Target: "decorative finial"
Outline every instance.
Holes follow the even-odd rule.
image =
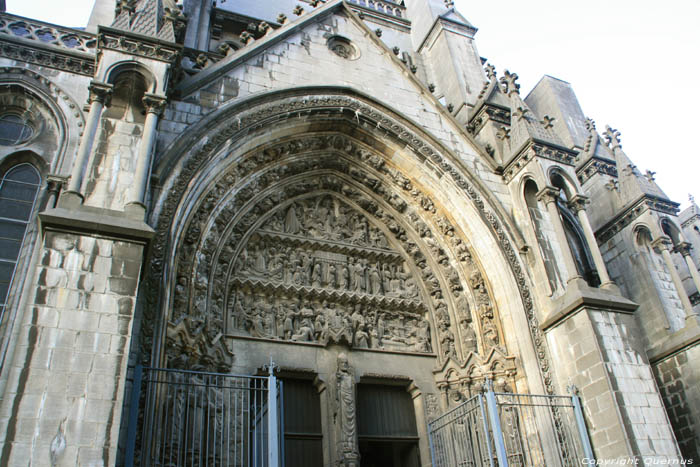
[[[303,13],[304,15],[304,9],[301,5],[297,5],[293,10],[293,14],[297,15],[295,16],[301,16]]]
[[[594,120],[590,118],[586,118],[585,123],[585,128],[590,132],[592,132],[596,130],[595,120],[594,122]]]
[[[493,81],[497,79],[496,69],[495,66],[491,65],[492,64],[487,64],[485,67],[485,71],[487,76],[490,81]]]
[[[277,22],[280,24],[284,24],[287,20],[287,16],[283,13],[280,13],[277,18]]]
[[[551,117],[547,115],[545,115],[540,123],[544,126],[545,129],[549,129],[554,127],[554,122],[556,119],[555,117]]]
[[[510,129],[504,126],[502,126],[497,130],[496,135],[496,137],[500,139],[505,141],[505,140],[510,138]]]
[[[605,136],[606,143],[614,149],[621,148],[620,139],[620,133],[618,130],[614,129],[607,125],[606,124],[606,129],[604,133],[604,138]]]
[[[519,107],[513,112],[513,116],[517,118],[518,120],[519,121],[527,118],[527,114],[529,113],[529,109],[524,107]]]
[[[450,0],[445,0],[445,6],[448,8],[453,8],[454,6],[454,1]]]
[[[695,199],[693,195],[691,194],[689,194],[688,197],[690,204],[695,204]]]
[[[378,28],[375,31],[375,35],[376,33],[377,37],[381,37],[382,35],[382,29]]]
[[[507,70],[506,70],[503,77],[501,77],[500,82],[502,83],[505,93],[510,96],[513,93],[519,94],[520,85],[516,82],[519,76],[515,73],[511,73]]]
[[[657,172],[649,170],[647,170],[645,176],[648,181],[651,182],[655,180],[655,176]]]
[[[315,8],[322,2],[319,0],[311,0],[310,3],[311,6]]]

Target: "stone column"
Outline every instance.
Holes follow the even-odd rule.
[[[675,246],[673,251],[680,253],[684,257],[692,278],[697,290],[700,292],[700,275],[696,267],[690,254],[690,250],[692,249],[692,245],[688,242],[682,242]]]
[[[569,207],[576,213],[584,233],[585,238],[594,261],[602,287],[612,283],[604,261],[599,249],[594,233],[586,213],[585,208],[590,202],[587,196],[577,195],[571,200]]]
[[[46,204],[46,208],[50,209],[55,207],[62,188],[65,182],[65,177],[63,177],[52,175],[47,176],[47,188],[48,196]]]
[[[651,246],[660,251],[675,286],[684,309],[686,313],[686,320],[690,319],[693,315],[692,306],[683,286],[681,278],[676,270],[671,257],[670,250],[672,243],[668,237],[662,236],[652,242]]]
[[[559,196],[560,189],[552,186],[545,186],[537,195],[538,201],[545,202],[556,237],[561,249],[567,279],[567,283],[577,279],[582,279],[578,272],[573,256],[570,249],[566,235],[559,213],[556,203]]]
[[[147,115],[144,125],[144,129],[139,148],[134,176],[134,181],[130,190],[129,199],[127,205],[131,205],[133,210],[145,215],[145,209],[144,200],[151,168],[151,164],[154,144],[157,132],[156,130],[159,118],[163,111],[166,105],[166,97],[153,94],[146,94],[143,100],[145,106],[147,110]]]
[[[103,108],[109,105],[113,86],[109,84],[94,81],[89,85],[90,96],[89,94],[90,108],[84,131],[81,139],[78,151],[73,167],[69,184],[65,194],[71,193],[78,196],[82,201],[82,196],[81,189],[88,159],[91,151]]]

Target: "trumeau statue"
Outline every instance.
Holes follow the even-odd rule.
[[[354,373],[349,365],[346,353],[340,353],[337,358],[336,386],[335,407],[334,416],[338,438],[338,457],[340,466],[349,467],[359,467],[359,453],[357,439],[357,422],[356,411],[355,378]]]

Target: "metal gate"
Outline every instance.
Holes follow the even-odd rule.
[[[475,396],[429,423],[430,448],[434,467],[460,467],[557,466],[566,467],[582,465],[583,459],[592,460],[593,456],[578,396],[574,394],[570,396],[496,393],[489,383],[484,393]]]
[[[266,377],[236,375],[143,367],[136,366],[130,409],[125,466],[162,467],[187,466],[278,467],[281,438],[279,434],[280,384],[272,373]]]

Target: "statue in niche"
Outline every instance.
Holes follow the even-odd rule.
[[[444,358],[456,357],[456,352],[454,340],[454,336],[449,327],[447,323],[440,323],[440,338],[441,350]]]
[[[285,217],[284,226],[284,232],[289,234],[296,235],[300,233],[302,229],[302,226],[297,216],[295,203],[292,203],[288,209]]]
[[[377,320],[377,334],[378,338],[377,343],[377,347],[383,348],[383,340],[386,333],[386,326],[385,315],[382,313],[380,313]]]
[[[365,268],[363,264],[361,259],[357,258],[352,268],[353,269],[352,284],[352,290],[355,292],[363,292],[366,290],[365,283]]]
[[[369,282],[370,286],[368,292],[377,295],[381,294],[382,283],[380,275],[378,270],[375,264],[372,264],[369,271]]]
[[[326,269],[326,282],[327,286],[334,289],[338,287],[337,269],[334,263],[331,262]]]
[[[470,351],[477,352],[477,337],[472,325],[467,318],[460,320],[460,322],[462,329],[462,334],[465,353]]]
[[[381,269],[381,275],[382,285],[383,291],[385,295],[389,295],[391,291],[391,283],[392,275],[389,264],[384,263]]]
[[[350,271],[347,264],[343,263],[340,267],[339,279],[338,284],[338,288],[341,290],[348,290],[350,286]]]
[[[311,283],[312,287],[316,287],[319,288],[323,286],[322,279],[322,268],[321,263],[317,261],[314,265],[312,270]]]
[[[400,297],[401,293],[401,281],[398,270],[395,265],[392,269],[393,271],[392,278],[390,281],[390,293],[386,294],[394,297]]]
[[[339,436],[338,457],[341,466],[348,467],[360,467],[357,440],[356,405],[355,388],[355,378],[354,373],[348,363],[347,355],[344,353],[340,353],[337,359],[336,386],[336,404],[334,415],[334,419],[338,424]]]

